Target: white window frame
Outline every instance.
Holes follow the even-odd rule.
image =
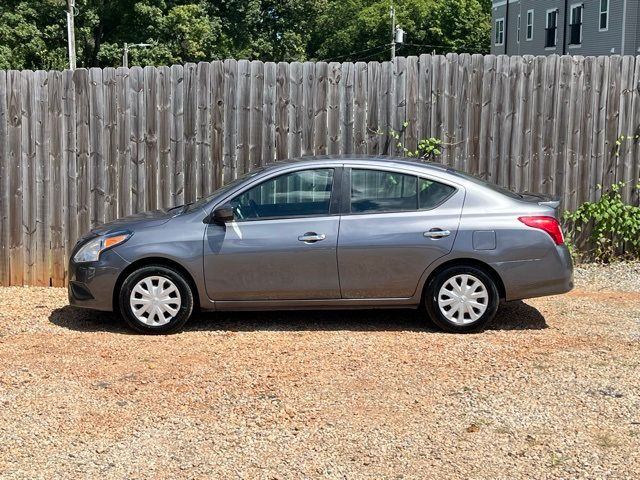
[[[517,16],[516,41],[518,43],[520,43],[521,37],[521,16],[519,13]]]
[[[556,23],[555,28],[555,33],[554,46],[545,47],[546,50],[556,50],[558,45],[558,32],[559,8],[553,8],[546,11],[546,19],[545,28],[548,29],[550,28],[549,22],[550,16],[549,14],[553,12],[556,14],[555,19]],[[546,30],[545,31],[545,45],[546,43]]]
[[[569,46],[576,48],[580,47],[582,45],[583,39],[584,15],[584,3],[575,3],[570,6],[570,20],[569,24],[572,25],[574,22],[574,13],[577,8],[581,8],[581,16],[580,37],[580,44],[572,44]]]
[[[526,32],[525,36],[527,42],[533,40],[534,30],[534,11],[533,9],[529,9],[528,11],[527,9],[527,23]],[[531,33],[531,36],[529,36],[529,29]],[[531,23],[529,23],[529,18],[531,21]]]
[[[599,0],[599,12],[598,21],[599,31],[601,32],[608,31],[609,29],[609,16],[610,4],[610,0],[607,0],[607,6],[606,10],[602,11],[602,0]],[[601,23],[602,15],[606,15],[606,27],[604,28],[601,27]]]
[[[494,45],[497,46],[503,46],[504,44],[505,29],[504,18],[502,17],[503,18],[498,18],[495,20]],[[498,41],[498,24],[502,25],[501,26],[501,38],[499,43]]]

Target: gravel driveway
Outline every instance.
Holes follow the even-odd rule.
[[[640,269],[637,263],[613,267],[590,267],[577,270],[578,287],[571,294],[503,305],[489,330],[477,335],[453,335],[436,332],[416,311],[247,313],[199,315],[182,334],[165,337],[132,336],[111,316],[67,307],[65,289],[0,288],[0,478],[352,478],[639,478],[640,468]]]

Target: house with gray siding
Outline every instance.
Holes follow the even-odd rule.
[[[640,53],[640,0],[494,0],[492,10],[492,32],[491,53],[496,54],[521,55],[541,55],[562,54],[587,56],[594,55],[636,55]]]

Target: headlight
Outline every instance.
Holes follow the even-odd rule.
[[[99,236],[89,241],[80,248],[73,258],[74,262],[78,263],[91,262],[97,262],[101,253],[106,250],[122,243],[129,239],[132,234],[128,232],[104,236]]]

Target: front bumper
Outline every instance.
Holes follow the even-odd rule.
[[[82,263],[69,262],[69,282],[68,291],[69,303],[75,306],[105,311],[113,311],[113,305],[114,292],[120,273],[130,264],[112,249],[102,253],[98,262]]]

